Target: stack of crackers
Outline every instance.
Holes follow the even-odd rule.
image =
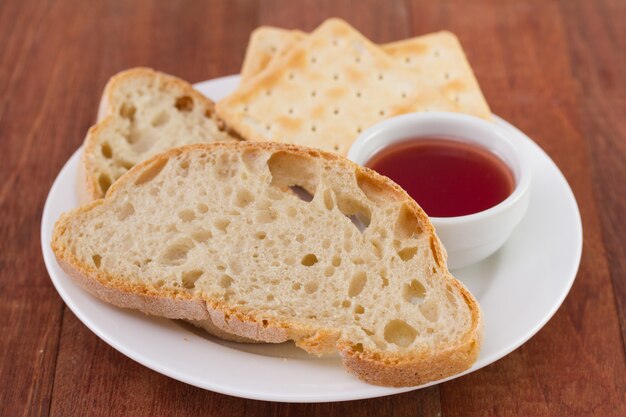
[[[217,104],[218,116],[238,135],[250,141],[275,141],[299,144],[345,155],[356,138],[363,130],[384,119],[404,113],[428,111],[449,111],[466,113],[486,119],[491,117],[490,110],[457,38],[451,32],[439,32],[380,46],[371,42],[344,21],[330,18],[310,34],[269,27],[261,27],[252,33],[242,70],[242,83],[234,93]]]

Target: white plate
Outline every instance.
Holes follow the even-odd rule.
[[[361,382],[344,371],[338,358],[317,359],[290,345],[250,345],[230,343],[208,336],[184,324],[113,307],[91,296],[76,286],[57,264],[49,245],[53,225],[60,214],[77,206],[75,193],[80,149],[69,160],[59,174],[51,189],[43,212],[41,238],[44,259],[53,283],[66,304],[83,323],[103,340],[123,354],[160,373],[195,386],[226,394],[253,399],[290,402],[320,402],[362,399],[409,391],[420,387],[396,389],[373,386]],[[484,317],[484,342],[477,363],[465,373],[479,369],[503,357],[533,336],[552,316],[564,300],[576,276],[582,249],[582,228],[577,204],[565,179],[551,159],[529,138],[502,119],[495,122],[507,129],[527,154],[532,165],[531,203],[526,216],[504,247],[489,259],[471,267],[455,271],[455,275],[465,283],[481,304]],[[198,90],[215,100],[220,99],[235,88],[239,80],[237,75],[196,84]]]

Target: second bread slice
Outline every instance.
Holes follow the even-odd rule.
[[[85,139],[82,169],[80,176],[82,183],[79,192],[80,199],[84,202],[103,197],[113,182],[134,165],[171,148],[188,144],[229,140],[233,139],[218,122],[213,111],[213,102],[198,92],[188,83],[182,79],[147,68],[134,68],[119,73],[110,79],[105,88],[101,101],[98,114],[98,123],[90,129]]]

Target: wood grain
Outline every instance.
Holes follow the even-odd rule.
[[[568,27],[570,58],[573,76],[580,81],[577,91],[581,104],[581,119],[583,131],[588,141],[590,161],[595,189],[595,200],[599,202],[604,244],[620,319],[623,344],[626,344],[626,262],[626,246],[623,241],[626,234],[626,224],[623,219],[626,208],[626,200],[623,196],[626,183],[626,107],[626,30],[623,23],[626,12],[626,2],[620,1],[586,2],[578,1],[564,4],[564,24]]]
[[[301,415],[484,416],[528,415],[539,416],[589,415],[626,416],[626,249],[624,245],[626,201],[626,77],[626,3],[620,0],[503,2],[495,0],[395,1],[211,1],[129,2],[118,0],[104,2],[9,0],[0,3],[0,191],[0,416],[218,415],[223,416]],[[309,30],[331,15],[344,18],[377,43],[445,29],[458,33],[493,111],[527,132],[559,165],[576,195],[583,219],[584,245],[581,267],[572,291],[552,320],[527,344],[485,369],[432,388],[380,399],[326,404],[284,404],[240,399],[206,391],[172,380],[133,362],[98,339],[66,308],[49,281],[40,253],[39,230],[43,203],[56,174],[80,143],[95,114],[101,88],[111,74],[130,66],[146,65],[195,81],[238,72],[250,31],[262,23]]]

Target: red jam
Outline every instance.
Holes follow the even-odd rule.
[[[513,191],[515,183],[511,170],[499,157],[487,149],[474,144],[445,138],[418,138],[394,144],[378,152],[365,165],[392,179],[409,193],[430,217],[451,217],[473,214],[491,208],[506,199]]]

